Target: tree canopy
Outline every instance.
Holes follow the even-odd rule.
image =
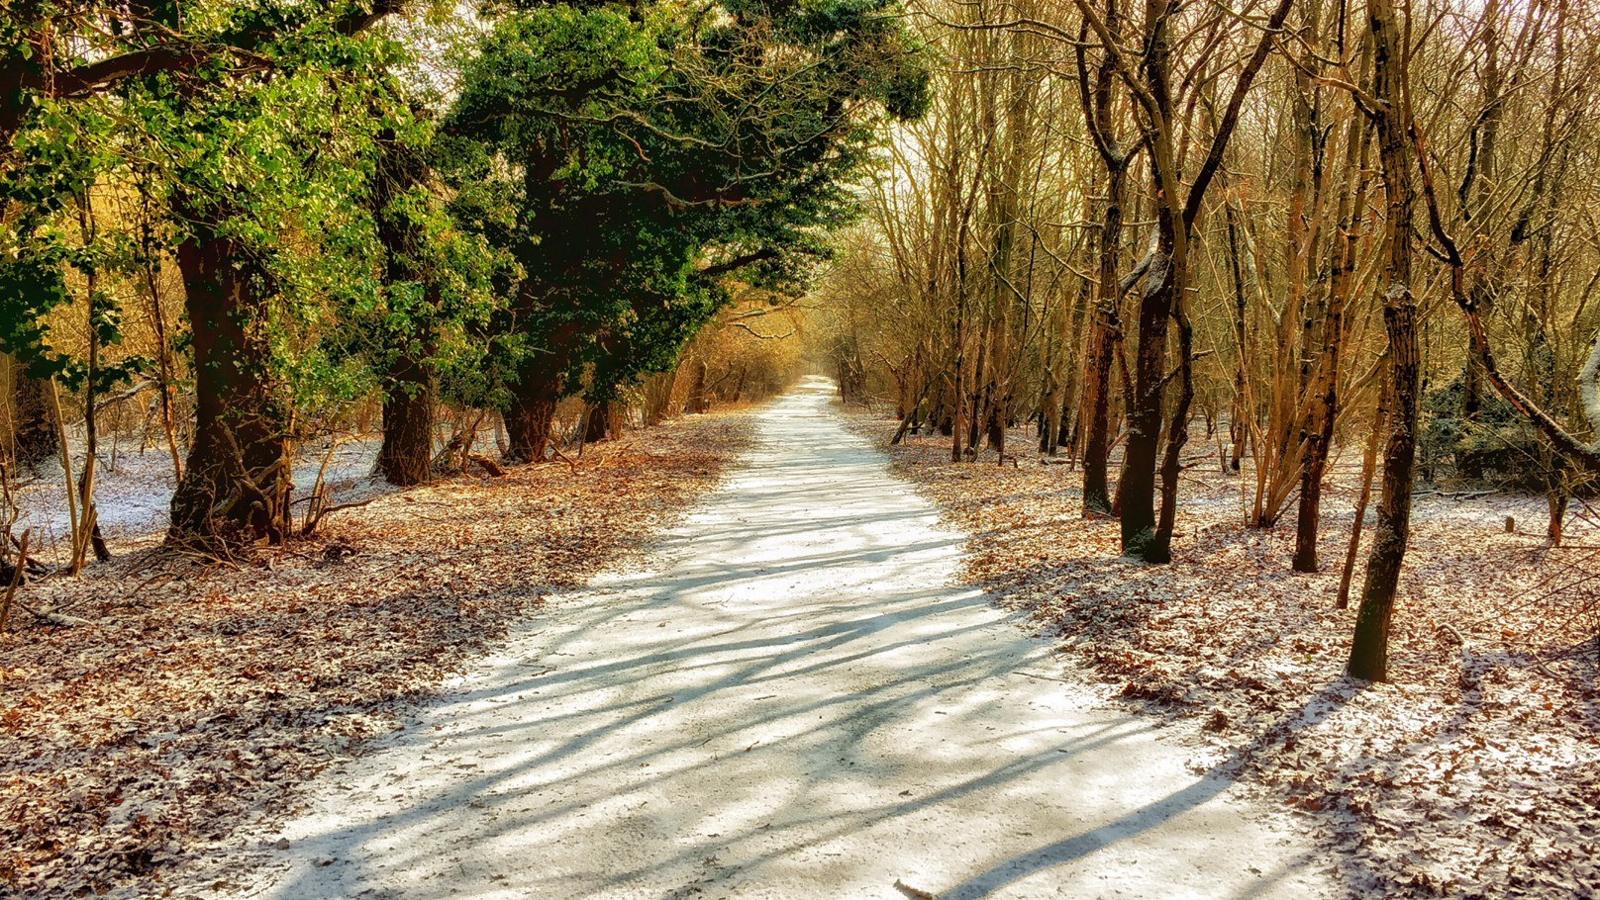
[[[431,467],[432,407],[437,398],[504,410],[512,459],[543,460],[555,403],[572,394],[605,404],[648,373],[671,369],[696,331],[732,301],[731,283],[777,296],[799,293],[833,230],[856,213],[858,184],[892,120],[917,116],[926,104],[927,60],[892,1],[710,5],[487,3],[475,12],[399,4],[258,2],[63,6],[28,3],[12,21],[0,82],[17,88],[0,118],[7,237],[0,246],[0,348],[26,366],[27,377],[77,391],[94,369],[89,396],[158,369],[166,397],[182,371],[193,373],[196,418],[173,507],[174,539],[281,538],[290,526],[289,452],[323,412],[376,392],[384,397],[385,448],[379,467],[403,484],[425,479]],[[147,305],[159,335],[151,355],[112,354],[123,302]],[[88,293],[95,328],[86,344],[60,312]],[[162,322],[164,294],[183,296],[180,321]]]

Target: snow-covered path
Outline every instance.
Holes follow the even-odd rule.
[[[844,428],[832,406],[830,383],[816,378],[759,413],[758,443],[728,481],[650,553],[645,567],[605,577],[583,592],[552,598],[548,611],[385,746],[325,778],[312,792],[311,811],[268,839],[267,866],[241,893],[280,897],[904,897],[896,882],[943,897],[1305,897],[1333,893],[1305,838],[1285,818],[1232,797],[1224,780],[1189,773],[1185,748],[1145,720],[1096,706],[1082,690],[1062,682],[1047,642],[1030,638],[979,592],[955,585],[962,538],[939,527],[934,507],[888,475],[884,458]]]

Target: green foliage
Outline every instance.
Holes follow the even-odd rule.
[[[724,277],[788,291],[801,290],[814,261],[825,252],[825,232],[849,220],[856,210],[850,184],[869,165],[885,114],[918,115],[926,103],[925,75],[889,3],[853,0],[792,5],[726,4],[721,13],[662,4],[639,8],[605,5],[539,7],[507,15],[485,39],[444,127],[457,143],[458,181],[481,183],[514,218],[487,216],[479,232],[514,253],[523,270],[513,306],[501,320],[502,329],[527,336],[526,357],[513,365],[549,369],[572,393],[590,371],[590,398],[604,401],[645,373],[669,368],[692,333],[729,300]]]
[[[328,17],[307,18],[301,9],[271,5],[238,10],[216,22],[219,31],[270,35],[253,52],[272,63],[262,74],[234,74],[221,59],[199,79],[165,73],[131,84],[125,94],[125,108],[136,116],[150,145],[163,151],[149,174],[166,204],[165,250],[171,252],[184,241],[230,240],[240,249],[239,265],[252,275],[256,291],[268,298],[266,319],[249,325],[264,332],[272,351],[271,372],[299,408],[313,416],[370,392],[377,383],[366,360],[351,351],[347,328],[382,302],[381,254],[365,199],[375,162],[378,131],[409,126],[409,112],[394,99],[387,72],[401,57],[401,47],[376,35],[347,36],[331,29]]]
[[[84,300],[94,336],[102,347],[121,342],[121,311],[112,295],[102,289],[88,290],[91,275],[97,280],[129,271],[135,262],[131,246],[118,235],[86,227],[78,216],[98,181],[117,169],[124,149],[114,120],[101,104],[41,103],[29,125],[13,141],[19,163],[8,168],[0,185],[0,203],[11,212],[11,228],[0,232],[0,349],[21,361],[35,378],[57,377],[69,390],[86,387],[89,375],[87,361],[51,335],[51,323],[78,295]],[[143,369],[146,360],[133,356],[96,367],[94,390],[104,392]]]
[[[412,360],[440,374],[450,398],[473,406],[497,403],[489,349],[482,337],[489,332],[493,314],[500,305],[495,287],[515,279],[514,263],[507,252],[495,250],[482,235],[459,226],[433,164],[433,130],[426,120],[415,116],[406,128],[387,131],[378,137],[378,158],[366,202],[383,256],[380,290],[347,314],[345,333],[353,346],[374,369],[386,391],[398,388],[385,375]]]
[[[135,21],[98,2],[69,7],[38,0],[0,23],[0,73],[22,87],[0,105],[0,348],[26,361],[34,372],[81,385],[87,369],[50,330],[68,307],[88,313],[102,346],[120,340],[121,303],[140,298],[140,275],[170,263],[181,247],[225,242],[253,297],[246,330],[263,337],[282,396],[310,414],[390,386],[389,372],[407,361],[427,364],[453,399],[476,405],[505,403],[508,388],[540,367],[598,400],[674,363],[685,342],[729,300],[729,279],[775,291],[800,291],[833,230],[856,213],[852,184],[870,164],[886,118],[917,116],[927,104],[926,72],[893,0],[728,1],[717,5],[489,3],[484,13],[492,23],[465,64],[453,104],[438,128],[419,100],[437,87],[400,84],[422,72],[396,37],[352,27],[370,8],[356,0],[151,3]],[[47,74],[145,50],[160,50],[159,62],[83,95],[52,97]],[[83,198],[138,191],[141,219],[89,230],[77,218]],[[100,390],[133,373],[142,359],[101,366]],[[190,346],[177,328],[173,348]]]
[[[1541,438],[1525,418],[1497,395],[1486,391],[1482,397],[1478,414],[1469,421],[1463,414],[1464,378],[1459,375],[1446,386],[1432,391],[1423,399],[1422,410],[1424,422],[1420,443],[1421,453],[1436,481],[1439,477],[1474,485],[1542,490],[1546,487],[1550,463]]]
[[[375,131],[395,115],[385,104],[388,68],[399,58],[399,45],[370,35],[350,36],[334,27],[356,4],[274,2],[185,4],[180,34],[176,6],[155,3],[149,12],[167,28],[120,25],[105,33],[93,5],[68,13],[49,4],[27,5],[36,18],[18,26],[24,35],[69,31],[76,39],[57,38],[57,67],[150,47],[186,48],[178,57],[196,65],[161,67],[88,97],[60,101],[29,90],[13,100],[25,110],[7,153],[0,153],[0,201],[13,228],[0,241],[0,347],[27,361],[34,373],[81,383],[84,363],[67,355],[49,335],[51,313],[77,297],[86,304],[103,344],[119,338],[118,291],[103,290],[91,297],[78,290],[89,274],[129,274],[145,265],[157,267],[187,238],[226,238],[243,249],[237,267],[252,272],[270,298],[270,320],[249,325],[267,330],[276,369],[299,401],[314,403],[348,399],[370,389],[371,382],[352,361],[327,353],[322,337],[338,325],[341,310],[369,304],[378,287],[371,219],[352,199],[365,191]],[[154,200],[151,242],[128,240],[129,223],[87,242],[73,226],[72,203],[92,190],[117,191],[135,183]],[[127,360],[101,369],[102,389],[143,363]]]

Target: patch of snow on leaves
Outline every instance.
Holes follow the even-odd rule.
[[[112,892],[135,897],[159,892],[164,875],[216,846],[245,823],[279,810],[313,774],[395,726],[410,705],[431,696],[467,656],[499,638],[514,619],[536,608],[549,588],[580,583],[610,560],[632,552],[712,485],[749,438],[742,414],[694,416],[588,448],[576,463],[515,467],[502,479],[461,477],[402,492],[369,481],[373,447],[345,444],[330,471],[338,502],[371,491],[377,501],[330,517],[320,535],[236,565],[207,564],[159,550],[171,460],[153,451],[102,471],[100,509],[129,530],[111,542],[119,557],[74,579],[52,578],[27,588],[29,599],[90,620],[92,625],[56,630],[14,615],[11,632],[0,636],[0,895],[51,896]],[[163,495],[157,517],[143,504],[118,520],[119,498]],[[42,480],[24,500],[49,511],[48,488]],[[302,464],[296,482],[311,484],[321,457]]]
[[[1343,677],[1355,612],[1333,608],[1357,491],[1355,466],[1335,466],[1324,498],[1320,574],[1292,574],[1293,520],[1272,529],[1247,529],[1242,516],[1254,476],[1226,476],[1204,463],[1185,472],[1171,566],[1142,566],[1119,557],[1117,522],[1081,519],[1081,474],[1067,465],[995,465],[992,452],[975,463],[950,464],[947,438],[917,437],[887,448],[893,426],[862,412],[854,425],[892,453],[897,472],[915,482],[970,534],[968,575],[1054,633],[1110,698],[1141,705],[1158,715],[1197,719],[1208,744],[1195,758],[1198,769],[1230,772],[1314,816],[1325,838],[1340,851],[1342,875],[1351,891],[1404,897],[1589,896],[1600,893],[1600,625],[1581,609],[1595,601],[1600,527],[1581,515],[1569,523],[1567,550],[1543,544],[1543,498],[1501,495],[1461,500],[1438,494],[1418,496],[1392,636],[1390,685],[1361,686]],[[1018,432],[1007,445],[1029,447],[1032,435]],[[1358,563],[1351,604],[1358,600],[1363,568]],[[1507,515],[1522,526],[1506,534]]]

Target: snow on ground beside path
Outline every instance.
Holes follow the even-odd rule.
[[[114,553],[151,546],[165,534],[175,482],[172,457],[157,446],[132,451],[107,439],[96,458],[95,499],[101,531]],[[381,439],[370,435],[332,445],[332,457],[326,444],[306,449],[296,463],[293,474],[298,496],[310,490],[327,459],[324,480],[334,502],[342,503],[393,490],[372,475]],[[12,532],[32,529],[31,545],[47,559],[66,554],[70,517],[64,479],[58,463],[53,461],[28,474],[15,497],[20,513]],[[85,458],[81,434],[74,434],[71,442],[74,476],[82,472]]]
[[[957,584],[963,536],[938,527],[935,507],[887,475],[884,457],[844,430],[826,381],[815,379],[758,415],[756,444],[729,478],[643,559],[603,577],[586,590],[564,593],[381,750],[321,778],[305,814],[279,831],[254,834],[218,866],[225,880],[202,894],[280,897],[808,897],[903,898],[906,888],[944,897],[1315,897],[1336,892],[1295,819],[1237,799],[1225,778],[1188,771],[1189,750],[1174,729],[1158,730],[1151,719],[1108,711],[1066,677],[1047,643],[1028,637],[980,591]]]
[[[0,636],[0,897],[157,896],[194,879],[195,855],[255,818],[281,816],[288,799],[324,767],[398,724],[398,715],[433,695],[443,678],[504,635],[509,623],[537,611],[547,591],[583,583],[599,566],[632,553],[716,481],[746,439],[746,417],[718,413],[689,417],[589,448],[575,463],[512,467],[504,478],[460,477],[381,496],[371,504],[330,516],[318,538],[259,553],[246,565],[205,565],[183,555],[135,550],[113,539],[114,561],[89,567],[81,578],[52,578],[24,588],[24,599],[79,615],[93,624],[66,629],[45,627],[14,611],[10,631]],[[338,478],[357,477],[356,489],[377,490],[363,475],[370,462],[352,451]],[[147,532],[151,544],[160,538],[159,520]]]
[[[1390,684],[1363,689],[1342,677],[1355,614],[1333,608],[1357,487],[1352,466],[1339,466],[1325,491],[1320,574],[1290,573],[1295,532],[1292,507],[1277,529],[1245,529],[1241,494],[1253,485],[1252,475],[1224,477],[1213,460],[1184,473],[1171,566],[1142,566],[1119,558],[1117,522],[1081,519],[1081,473],[1061,464],[1041,465],[1032,454],[1032,435],[1019,429],[1007,442],[1027,457],[1002,468],[987,451],[977,464],[949,464],[949,437],[919,437],[891,450],[896,466],[972,535],[965,573],[1057,635],[1062,649],[1088,666],[1105,696],[1117,696],[1152,714],[1201,722],[1213,748],[1203,757],[1225,765],[1278,800],[1317,814],[1324,841],[1336,851],[1345,884],[1383,896],[1522,896],[1560,898],[1600,895],[1600,606],[1600,528],[1579,507],[1563,550],[1544,546],[1544,499],[1524,496],[1452,497],[1433,492],[1416,498],[1413,533],[1395,613]],[[886,445],[896,423],[865,413],[851,417],[854,428]],[[1357,566],[1353,603],[1359,598],[1362,570]],[[1505,533],[1506,516],[1515,517],[1517,533]]]

